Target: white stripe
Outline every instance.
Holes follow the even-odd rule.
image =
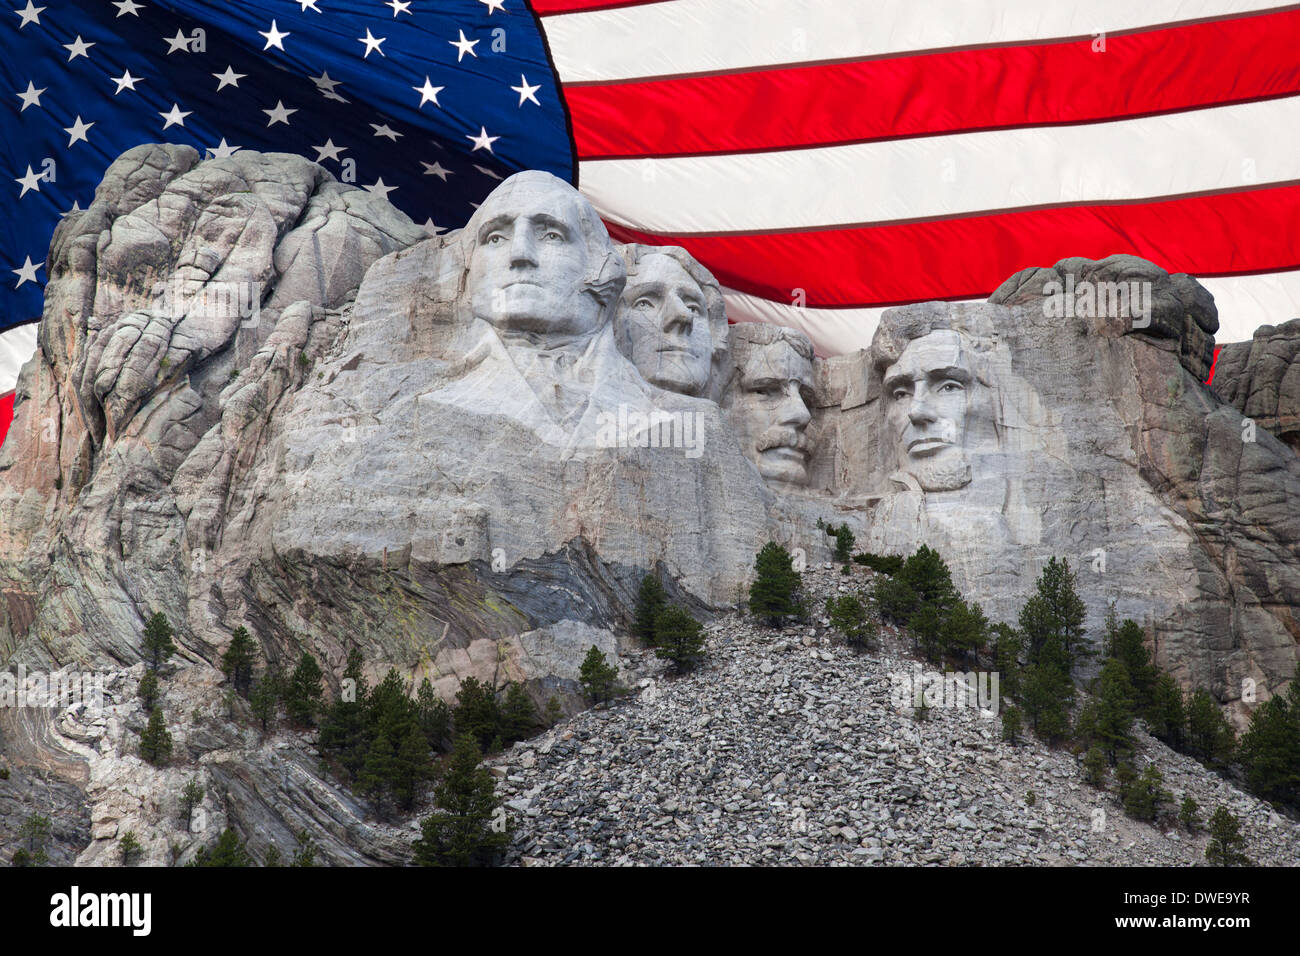
[[[727,289],[724,293],[729,318],[738,322],[757,321],[799,329],[811,338],[819,355],[828,356],[848,353],[869,346],[884,308],[823,309],[802,308],[770,301]],[[1300,317],[1300,270],[1266,275],[1199,279],[1215,298],[1221,325],[1215,341],[1221,344],[1250,340],[1258,326],[1279,324]]]
[[[1148,198],[1300,179],[1300,95],[1281,99],[1097,124],[978,132],[801,150],[664,159],[586,161],[580,164],[582,190],[605,218],[638,229],[667,233],[761,231],[950,216],[1011,207]]]
[[[669,2],[547,17],[544,26],[559,74],[564,82],[605,81],[883,55],[983,44],[1027,42],[1143,28],[1192,19],[1239,14],[1282,6],[1259,0],[1091,0],[1087,3],[1045,2],[1041,0],[825,0],[676,0]]]
[[[0,395],[6,394],[14,389],[18,373],[24,363],[35,353],[37,325],[31,324],[0,333]]]

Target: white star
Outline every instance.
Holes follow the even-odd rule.
[[[474,168],[480,172],[490,177],[499,180],[503,177],[496,172],[486,167],[475,164]]]
[[[134,2],[134,0],[118,0],[112,4],[119,9],[117,16],[119,18],[124,15],[129,14],[138,17],[138,10],[143,9],[143,5]]]
[[[15,179],[14,181],[20,183],[23,187],[20,193],[20,199],[28,190],[34,190],[40,192],[39,184],[41,180],[41,174],[33,172],[32,168],[29,164],[27,167],[27,174],[23,177]]]
[[[462,30],[459,30],[459,41],[446,41],[458,49],[458,63],[466,53],[476,57],[478,56],[474,51],[474,46],[481,41],[477,40],[470,41],[466,38]]]
[[[286,109],[283,105],[282,101],[277,100],[277,105],[274,109],[266,110],[268,109],[261,110],[269,116],[267,126],[269,127],[278,123],[283,123],[290,126],[288,118],[291,114],[298,111],[297,109]]]
[[[393,8],[395,19],[399,13],[406,13],[411,16],[409,8],[411,4],[410,0],[406,2],[402,2],[402,0],[388,0],[387,5]]]
[[[162,37],[168,45],[167,56],[179,50],[183,52],[190,52],[189,45],[191,38],[186,36],[179,27],[177,33],[173,38]]]
[[[125,88],[135,92],[135,83],[143,81],[143,77],[133,77],[127,69],[121,77],[109,77],[118,84],[114,95],[120,94]]]
[[[536,91],[540,89],[540,85],[529,86],[525,76],[521,74],[521,85],[516,87],[511,87],[512,90],[520,94],[520,100],[518,106],[521,107],[525,102],[531,100],[534,104],[541,106],[535,95]]]
[[[444,87],[433,87],[429,78],[426,74],[426,78],[423,87],[411,87],[417,92],[421,93],[421,100],[419,106],[420,109],[428,102],[432,102],[436,106],[440,106],[437,99],[437,94],[446,88]]]
[[[306,12],[307,9],[311,9],[315,12],[320,13],[322,12],[316,5],[317,0],[295,0],[300,3],[301,8],[300,12]]]
[[[373,194],[378,195],[382,198],[387,198],[387,194],[399,187],[385,186],[381,176],[375,184],[362,187]]]
[[[216,159],[229,158],[242,148],[229,145],[224,137],[219,145],[210,149],[211,158]]]
[[[69,215],[82,211],[78,201],[74,201],[73,207],[61,214],[61,218],[65,218]]]
[[[180,111],[177,104],[175,102],[170,112],[158,112],[166,121],[163,128],[165,130],[172,125],[177,125],[184,126],[184,118],[189,115],[194,111]]]
[[[39,14],[44,11],[47,7],[34,7],[32,0],[28,0],[26,8],[22,10],[18,10],[12,11],[22,18],[19,28],[20,30],[25,27],[28,23],[35,23],[40,26]]]
[[[370,52],[378,51],[381,56],[386,56],[380,48],[380,45],[388,38],[375,38],[367,27],[367,36],[364,38],[358,38],[357,42],[361,42],[366,45],[366,49],[362,59],[367,58]]]
[[[335,146],[332,142],[332,138],[329,138],[324,146],[311,146],[318,154],[316,162],[321,163],[327,158],[337,162],[341,161],[340,153],[347,150],[347,147],[343,147]]]
[[[263,36],[267,41],[264,51],[269,49],[274,46],[284,52],[282,39],[292,34],[288,32],[279,32],[276,21],[273,19],[270,30],[265,32],[258,31],[259,35]]]
[[[26,91],[16,94],[19,98],[23,100],[23,105],[20,110],[20,113],[30,106],[41,106],[40,99],[40,95],[46,91],[46,87],[39,90],[34,88],[34,85],[30,80]]]
[[[246,74],[238,74],[234,72],[232,67],[228,65],[227,70],[223,73],[214,73],[210,75],[219,80],[219,85],[217,89],[219,91],[228,85],[238,87],[238,80],[244,78]]]
[[[336,86],[340,85],[340,81],[335,80],[329,77],[328,71],[323,71],[320,77],[311,77],[313,82],[319,90],[332,92]]]
[[[374,136],[388,138],[395,142],[402,134],[393,130],[386,124],[380,125],[374,124],[370,124],[375,131]]]
[[[26,256],[24,265],[19,269],[10,270],[20,277],[14,288],[19,288],[25,281],[37,282],[36,272],[44,263],[34,264],[29,256]]]
[[[486,149],[489,153],[493,152],[491,144],[501,137],[499,136],[488,136],[484,127],[481,127],[481,132],[477,136],[473,135],[467,135],[466,138],[471,140],[474,144],[472,152],[481,149]]]
[[[431,218],[427,218],[423,227],[427,234],[432,236],[436,236],[447,229],[447,227],[441,227],[436,225]]]
[[[70,51],[69,62],[79,56],[89,59],[88,53],[88,49],[97,44],[93,42],[86,43],[78,33],[75,41],[70,44],[65,44],[62,46]]]
[[[446,182],[447,176],[455,173],[442,167],[439,162],[436,161],[432,164],[421,162],[424,167],[424,175],[434,175],[439,177],[442,181]]]
[[[84,123],[78,113],[73,127],[64,128],[65,132],[69,133],[70,137],[69,148],[78,141],[83,141],[88,142],[87,133],[89,129],[95,125],[95,122],[88,123]]]
[[[479,0],[489,8],[487,12],[489,16],[496,10],[503,10],[505,0]]]

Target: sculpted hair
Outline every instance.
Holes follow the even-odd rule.
[[[509,177],[498,186],[480,206],[460,233],[459,242],[466,275],[474,252],[478,244],[478,232],[485,218],[493,213],[493,206],[505,199],[520,185],[536,184],[564,193],[576,211],[587,254],[587,270],[580,283],[581,291],[589,293],[602,305],[603,322],[611,318],[626,280],[626,269],[622,258],[615,249],[604,224],[586,198],[569,184],[550,173],[539,170],[525,170]]]
[[[733,358],[733,366],[737,369],[743,368],[754,348],[766,347],[781,342],[788,344],[797,354],[812,363],[814,357],[814,350],[811,340],[803,333],[795,329],[758,322],[739,323],[730,330],[730,346]]]
[[[992,340],[987,331],[969,328],[949,314],[912,307],[904,310],[889,311],[884,314],[870,345],[869,353],[876,380],[880,380],[888,368],[897,363],[910,343],[937,331],[951,331],[959,336],[963,352],[977,381],[986,386],[991,384],[989,372],[983,354],[992,347]]]

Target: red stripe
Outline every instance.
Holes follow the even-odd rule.
[[[987,48],[757,71],[620,83],[564,86],[580,159],[686,155],[807,147],[985,129],[1087,122],[1268,98],[1300,92],[1300,9],[1107,37],[1105,52],[1093,52],[1091,40]]]
[[[11,392],[0,397],[0,446],[2,446],[12,419],[13,404],[14,394]]]
[[[1031,264],[1048,265],[1072,255],[1097,259],[1120,252],[1147,258],[1169,271],[1208,276],[1270,272],[1300,268],[1300,185],[1285,185],[1163,200],[1037,209],[887,225],[761,234],[675,236],[643,233],[610,223],[609,230],[618,240],[683,245],[712,272],[724,286],[779,302],[791,302],[794,289],[803,289],[809,307],[882,306],[927,300],[985,297],[1009,276]]]
[[[670,0],[532,0],[532,6],[535,12],[542,16],[644,5],[649,3],[670,2]]]

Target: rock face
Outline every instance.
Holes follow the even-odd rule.
[[[1294,319],[1278,326],[1264,326],[1256,330],[1252,341],[1222,345],[1213,384],[1215,391],[1227,402],[1276,436],[1295,451],[1300,454],[1300,319]]]
[[[258,847],[282,841],[308,823],[326,830],[321,852],[332,862],[397,862],[400,848],[365,822],[366,809],[310,760],[306,740],[272,745],[203,717],[225,707],[217,661],[238,625],[258,636],[266,663],[289,667],[305,649],[319,658],[332,693],[350,650],[360,649],[372,680],[392,668],[450,698],[463,678],[523,681],[539,703],[555,693],[575,706],[577,666],[592,644],[617,655],[640,577],[654,569],[674,596],[707,618],[743,598],[757,549],[774,539],[819,562],[831,551],[816,519],[849,524],[862,548],[900,554],[928,541],[947,556],[959,585],[997,618],[1011,619],[1049,556],[1070,558],[1096,628],[1108,602],[1151,627],[1160,663],[1188,684],[1207,686],[1241,718],[1241,679],[1255,678],[1265,699],[1294,672],[1300,595],[1300,459],[1265,429],[1245,442],[1241,413],[1204,387],[1217,323],[1213,302],[1195,281],[1124,256],[1017,274],[985,305],[930,304],[887,312],[870,350],[823,361],[791,330],[721,326],[716,283],[687,255],[616,246],[582,196],[547,173],[520,173],[501,184],[462,231],[431,239],[384,200],[340,183],[301,157],[247,153],[202,163],[189,148],[147,145],[118,159],[88,210],[67,217],[54,236],[39,353],[20,378],[15,423],[0,454],[0,661],[35,668],[75,667],[105,672],[115,690],[105,723],[43,722],[0,709],[4,746],[22,786],[45,774],[84,796],[90,814],[63,814],[61,851],[103,863],[115,834],[133,826],[166,834],[178,770],[156,771],[131,755],[142,719],[132,698],[143,620],[161,608],[175,624],[180,650],[165,705],[203,779],[224,797],[211,811]]]

